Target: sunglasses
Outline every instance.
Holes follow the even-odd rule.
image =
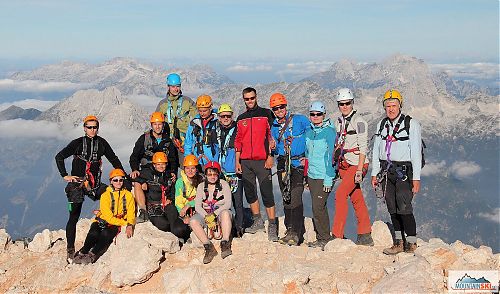
[[[220,118],[224,118],[225,119],[230,118],[233,116],[231,115],[219,115]]]
[[[280,106],[276,106],[272,108],[273,111],[277,111],[283,109],[285,109],[287,105],[278,105]]]
[[[254,96],[252,97],[244,98],[244,101],[249,101],[257,99],[256,98],[256,96]]]
[[[352,102],[350,101],[346,102],[341,103],[343,102],[338,102],[338,106],[347,106],[352,104]]]
[[[88,129],[98,129],[98,126],[84,126]]]
[[[310,113],[310,116],[313,117],[319,117],[323,115],[323,113],[319,112],[321,113]]]
[[[219,174],[217,173],[212,173],[208,172],[210,173],[206,173],[207,178],[208,177],[219,176]]]
[[[125,181],[121,178],[122,179],[112,179],[112,182],[121,182]]]

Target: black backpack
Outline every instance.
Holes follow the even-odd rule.
[[[403,115],[401,115],[404,121],[404,128],[400,130],[394,129],[392,137],[393,136],[396,140],[397,141],[404,141],[409,140],[410,128],[410,126],[411,116],[401,114]],[[389,119],[390,118],[386,117],[381,121],[380,126],[378,132],[376,135],[381,136],[382,131]],[[426,148],[426,145],[422,138],[421,158],[422,160],[421,165],[422,169],[425,165],[424,149]],[[407,136],[405,136],[399,137],[398,134],[405,129]],[[388,134],[384,137],[381,138],[385,140],[387,138]]]

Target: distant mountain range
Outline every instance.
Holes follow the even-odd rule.
[[[0,111],[0,121],[2,120],[23,119],[28,120],[32,120],[39,116],[42,112],[39,110],[32,108],[24,109],[20,107],[13,105],[2,111]]]
[[[420,121],[423,127],[423,137],[427,145],[426,153],[427,165],[423,170],[422,191],[414,198],[419,237],[426,238],[437,236],[449,242],[459,239],[475,245],[487,244],[495,251],[500,251],[498,209],[499,178],[498,123],[499,97],[490,95],[474,84],[455,81],[444,73],[432,73],[424,61],[410,56],[394,55],[380,63],[363,64],[347,60],[337,62],[328,70],[295,83],[280,82],[256,85],[260,105],[267,107],[270,94],[279,91],[286,95],[292,112],[306,113],[312,100],[321,100],[326,103],[329,116],[334,119],[339,115],[335,99],[335,91],[341,87],[351,87],[355,95],[355,107],[367,120],[373,135],[377,121],[383,116],[381,97],[386,90],[393,88],[400,90],[404,98],[402,110]],[[124,129],[122,136],[132,144],[136,138],[128,135],[126,130],[141,131],[148,127],[147,119],[150,114],[127,98],[132,95],[165,96],[165,76],[172,71],[179,72],[183,79],[183,93],[193,98],[203,92],[211,94],[217,107],[222,102],[230,103],[238,114],[245,110],[240,91],[247,85],[238,84],[204,66],[163,70],[156,66],[143,64],[128,58],[116,58],[98,65],[68,62],[41,67],[32,71],[15,73],[11,78],[21,80],[66,81],[88,85],[89,90],[80,90],[39,115],[25,118],[55,122],[63,126],[78,126],[85,115],[96,114],[105,124]],[[59,178],[53,159],[54,154],[67,143],[60,141],[26,140],[20,139],[3,140],[0,149],[0,163],[11,167],[9,171],[0,171],[0,188],[5,196],[0,199],[0,227],[3,220],[8,231],[15,235],[30,234],[45,226],[52,229],[62,227],[66,216],[52,217],[41,212],[55,209],[63,214],[64,206],[63,182]],[[388,220],[385,204],[377,202],[367,179],[362,185],[373,218]],[[0,113],[4,117],[21,118],[22,109],[12,107]],[[351,214],[346,234],[355,234],[355,221]],[[37,194],[36,206],[29,201],[31,194]],[[132,151],[119,146],[125,155]],[[127,157],[120,157],[126,167]],[[306,204],[311,200],[305,195]],[[276,201],[281,202],[278,192]]]
[[[215,72],[211,67],[203,65],[196,65],[184,68],[173,68],[163,69],[158,66],[137,62],[136,60],[128,58],[115,58],[103,63],[95,65],[91,64],[66,61],[56,64],[43,66],[32,71],[20,72],[15,73],[10,77],[15,80],[65,81],[74,83],[85,84],[89,88],[103,90],[108,87],[113,86],[119,89],[122,94],[127,95],[145,95],[161,97],[165,95],[165,79],[168,74],[172,72],[178,72],[182,77],[183,92],[194,93],[199,93],[206,91],[214,90],[224,84],[233,83],[230,79]]]
[[[80,90],[70,97],[63,100],[41,114],[35,119],[56,122],[64,126],[76,126],[81,125],[84,117],[88,115],[96,115],[102,123],[107,123],[116,127],[121,127],[125,129],[145,130],[148,126],[147,118],[149,114],[145,112],[142,108],[134,104],[124,97],[116,87],[111,86],[101,91],[92,89],[88,90]]]

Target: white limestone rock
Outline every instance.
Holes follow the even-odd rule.
[[[40,233],[36,234],[33,239],[28,245],[28,249],[33,252],[43,252],[47,250],[51,247],[52,241],[52,232],[47,229],[45,229]]]
[[[179,240],[176,236],[169,232],[165,232],[160,230],[154,226],[151,222],[144,222],[136,225],[134,234],[134,238],[141,238],[150,244],[155,248],[159,249],[166,253],[174,253],[180,250]]]
[[[147,281],[159,268],[159,263],[163,256],[161,250],[152,246],[142,238],[138,237],[127,238],[124,232],[117,235],[116,244],[111,245],[107,252],[101,257],[103,266],[108,265],[110,270],[110,274],[111,282],[114,286],[121,287],[128,285],[129,286]]]
[[[358,246],[355,243],[348,239],[334,239],[326,244],[324,250],[326,252],[330,252],[343,253],[352,250]]]
[[[374,245],[377,246],[390,247],[393,243],[393,239],[391,233],[387,224],[381,221],[375,221],[372,226],[372,237],[374,241]]]

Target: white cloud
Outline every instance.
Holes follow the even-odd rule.
[[[0,79],[0,90],[10,90],[29,93],[32,92],[57,92],[76,91],[76,90],[89,88],[89,85],[85,84],[80,84],[69,82],[48,82],[37,80],[20,80],[4,79]]]
[[[64,136],[60,129],[60,127],[57,123],[44,121],[37,121],[18,119],[12,120],[0,121],[0,138],[53,138],[60,139],[64,138]]]
[[[499,68],[499,64],[495,63],[464,63],[462,64],[429,64],[431,70],[436,71],[443,71],[449,75],[456,78],[468,79],[497,79],[498,75]]]
[[[123,129],[117,128],[110,126],[109,128],[108,126],[101,129],[100,128],[99,135],[106,139],[116,154],[120,159],[125,169],[129,168],[128,162],[134,146],[136,141],[142,133],[142,132],[135,130]]]
[[[270,65],[266,65],[262,64],[258,65],[248,65],[239,64],[226,68],[226,71],[231,72],[255,72],[272,71],[273,67]]]
[[[56,139],[68,143],[74,139],[84,135],[83,126],[71,127],[63,127],[54,122],[42,121],[34,121],[28,120],[16,119],[14,120],[0,121],[0,141],[2,138],[17,139],[25,138],[32,139]],[[99,129],[99,135],[106,139],[122,162],[126,169],[128,166],[128,160],[132,151],[136,141],[142,132],[140,131],[127,129],[111,126],[107,126]]]
[[[135,104],[136,104],[143,107],[144,109],[148,111],[148,113],[152,113],[156,108],[159,102],[162,98],[153,96],[141,95],[130,95],[125,97]]]
[[[471,161],[457,161],[453,163],[449,169],[449,173],[453,176],[458,179],[464,179],[469,178],[474,175],[480,172],[481,171],[481,167],[476,163]]]
[[[321,62],[311,61],[299,63],[290,63],[286,64],[285,68],[276,72],[278,75],[289,74],[298,75],[296,76],[304,77],[309,76],[316,73],[325,71],[329,70],[331,66],[336,62],[332,61],[325,61]]]
[[[479,217],[492,221],[498,224],[500,224],[500,208],[498,207],[489,212],[483,212],[478,214]]]
[[[12,102],[4,103],[0,103],[0,111],[4,110],[13,105],[26,109],[30,108],[34,108],[40,110],[40,111],[44,111],[55,105],[55,104],[60,101],[50,101],[34,99],[24,99],[26,100],[21,100]]]
[[[426,164],[422,170],[421,173],[422,176],[432,176],[436,175],[441,174],[446,171],[446,162],[444,161],[439,161],[441,162],[433,163],[426,163]]]

